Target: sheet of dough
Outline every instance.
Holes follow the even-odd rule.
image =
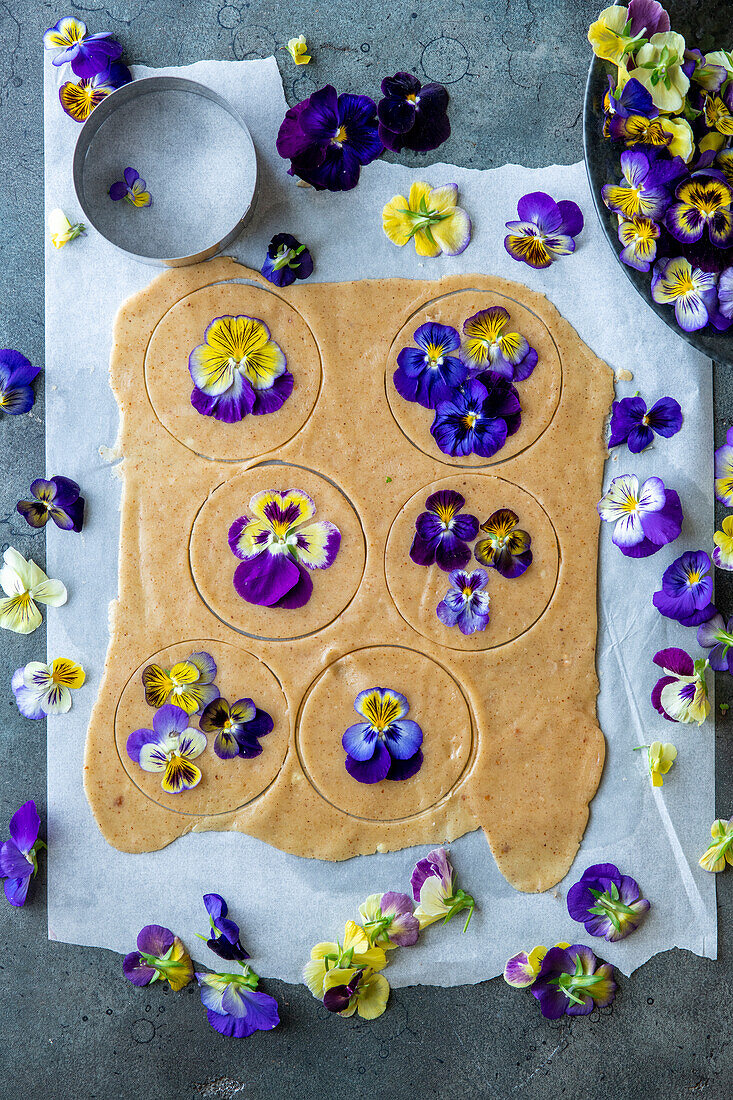
[[[128,852],[154,851],[187,831],[237,829],[295,854],[329,860],[452,839],[481,824],[503,875],[519,890],[542,891],[562,879],[578,850],[603,765],[604,741],[595,714],[597,514],[604,460],[602,425],[613,395],[612,375],[543,296],[518,284],[481,275],[449,277],[437,282],[386,280],[297,285],[279,292],[231,259],[165,273],[121,307],[115,327],[110,379],[120,408],[123,489],[119,591],[105,673],[86,739],[85,789],[103,834],[113,846]],[[520,389],[523,425],[492,460],[455,460],[438,452],[429,434],[430,412],[400,400],[390,380],[397,352],[425,319],[455,324],[490,304],[502,304],[539,354],[539,365]],[[131,730],[151,723],[139,675],[153,657],[165,665],[203,648],[218,659],[220,691],[229,698],[252,694],[276,719],[257,760],[218,761],[209,747],[199,761],[204,777],[196,790],[164,796],[157,776],[144,773],[125,756],[124,743]],[[508,582],[491,570],[492,622],[485,633],[467,638],[438,624],[433,608],[447,587],[447,574],[414,565],[407,556],[415,518],[437,485],[459,489],[481,522],[498,507],[511,506],[532,536],[535,561],[524,577]],[[304,488],[313,496],[319,515],[339,525],[344,539],[334,566],[314,577],[314,595],[300,612],[255,608],[236,597],[226,532],[257,488]],[[198,416],[190,406],[189,354],[214,316],[240,313],[263,318],[287,354],[296,390],[280,412],[229,426]],[[377,683],[403,690],[425,734],[425,762],[416,777],[402,783],[357,784],[344,771],[341,733],[354,719],[355,693]]]

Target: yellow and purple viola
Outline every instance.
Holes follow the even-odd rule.
[[[708,660],[711,668],[719,672],[733,672],[733,617],[729,617],[727,623],[718,611],[714,609],[714,614],[698,626],[697,635],[698,644],[703,648],[708,650]]]
[[[659,222],[673,199],[668,185],[685,172],[685,166],[680,158],[674,158],[670,161],[652,158],[646,151],[634,150],[624,150],[620,158],[622,181],[617,185],[607,184],[602,187],[602,198],[607,208],[626,219],[642,216]]]
[[[468,368],[458,355],[461,343],[460,335],[454,327],[434,322],[428,322],[419,326],[412,336],[417,347],[406,347],[401,349],[397,357],[398,366],[392,377],[396,390],[405,400],[416,402],[428,409],[436,409],[439,404],[450,399],[467,377]]]
[[[713,539],[715,545],[712,556],[712,560],[717,567],[729,571],[733,570],[733,516],[727,516],[722,520],[721,530],[714,532]]]
[[[127,740],[126,749],[129,758],[145,772],[161,774],[161,787],[167,794],[179,794],[198,785],[202,777],[200,768],[192,762],[206,750],[207,739],[204,733],[189,726],[190,716],[179,707],[166,703],[153,715],[153,729],[141,728],[130,734]]]
[[[617,989],[612,966],[599,960],[590,948],[584,945],[576,944],[566,948],[553,947],[543,957],[539,972],[531,986],[531,993],[538,1000],[543,1018],[558,1019],[564,1016],[589,1015],[595,1007],[605,1007],[614,1000]]]
[[[410,709],[408,701],[402,693],[390,688],[375,687],[359,691],[353,707],[363,720],[348,727],[342,738],[342,745],[347,755],[345,765],[347,772],[360,783],[371,784],[387,780],[405,780],[415,775],[422,765],[423,756],[421,748],[423,737],[422,729],[414,720],[407,718]]]
[[[312,595],[313,587],[310,571],[328,569],[335,560],[340,547],[341,535],[339,529],[329,520],[312,520],[316,513],[315,502],[302,490],[293,488],[283,491],[263,490],[254,494],[249,503],[250,516],[241,516],[230,527],[228,537],[230,549],[241,562],[234,573],[234,587],[240,597],[251,604],[295,610],[305,605]]]
[[[31,500],[22,500],[17,503],[16,509],[32,528],[43,528],[49,519],[62,530],[80,532],[82,528],[85,502],[84,498],[80,496],[80,486],[74,481],[59,474],[47,480],[40,478],[34,480],[30,486]]]
[[[311,949],[311,956],[303,971],[304,980],[314,997],[322,1001],[330,1011],[349,1017],[356,1011],[364,1019],[375,1019],[384,1012],[389,994],[389,985],[383,977],[380,983],[375,980],[388,961],[383,947],[375,945],[363,927],[351,920],[345,924],[343,941],[320,942]]]
[[[733,237],[733,215],[731,208],[733,201],[733,193],[725,181],[703,172],[698,172],[678,185],[675,194],[676,201],[668,207],[664,220],[665,227],[676,240],[684,244],[693,244],[700,240],[706,229],[711,243],[718,248],[728,247]]]
[[[174,992],[184,988],[194,976],[193,963],[182,941],[170,929],[156,925],[148,925],[141,929],[137,937],[137,950],[126,955],[123,960],[123,973],[130,982],[139,987],[146,986],[158,980],[167,981]]]
[[[718,873],[724,870],[727,865],[733,865],[733,818],[729,820],[718,819],[714,822],[711,828],[712,841],[699,861],[699,865],[705,870],[711,873]]]
[[[714,488],[716,499],[728,508],[733,508],[733,427],[729,427],[726,434],[726,442],[714,451]]]
[[[124,201],[136,208],[143,208],[152,206],[152,197],[147,188],[146,182],[135,168],[128,166],[123,171],[123,179],[112,183],[109,189],[109,196],[112,201]]]
[[[52,64],[58,68],[68,63],[76,76],[87,79],[107,70],[110,65],[121,57],[123,47],[113,37],[111,32],[104,32],[89,34],[85,23],[70,17],[64,17],[46,31],[43,37],[44,48],[52,54]]]
[[[193,652],[187,659],[176,663],[171,669],[166,669],[156,663],[151,663],[143,670],[142,677],[146,701],[149,706],[158,709],[167,704],[172,704],[182,709],[188,716],[203,710],[220,695],[214,683],[217,672],[216,663],[211,655],[205,651]]]
[[[455,569],[449,575],[449,589],[437,606],[436,613],[440,622],[449,627],[457,626],[464,636],[485,630],[489,624],[490,614],[490,596],[484,589],[488,581],[488,573],[483,569],[478,569],[470,573],[461,569]]]
[[[485,537],[479,540],[474,547],[474,556],[480,564],[495,569],[506,579],[513,579],[522,575],[532,563],[531,535],[518,527],[519,518],[510,508],[497,509],[481,526],[480,530],[485,533]]]
[[[21,415],[29,411],[33,407],[35,396],[31,383],[41,370],[33,366],[25,356],[13,349],[0,349],[0,411],[10,415]]]
[[[654,708],[666,719],[673,722],[702,725],[710,711],[706,674],[709,663],[706,659],[693,660],[685,651],[675,647],[670,647],[655,654],[653,658],[654,663],[662,669],[665,674],[657,682],[652,692],[651,698]]]
[[[248,698],[240,699],[231,705],[222,697],[218,697],[206,706],[199,720],[199,727],[206,733],[215,733],[214,748],[215,755],[222,759],[229,759],[239,756],[246,759],[250,759],[260,755],[263,750],[259,739],[272,731],[274,723],[272,717],[264,710],[257,708],[253,700]]]
[[[189,357],[189,371],[195,387],[191,396],[191,404],[200,413],[226,423],[237,423],[250,413],[257,415],[276,412],[292,393],[294,380],[287,368],[285,355],[280,346],[272,339],[267,325],[260,319],[242,315],[213,318],[206,330],[203,343],[194,348]]]
[[[429,495],[425,504],[425,511],[420,514],[415,523],[415,532],[409,553],[412,561],[419,565],[428,566],[435,564],[445,572],[463,568],[469,563],[471,554],[468,544],[476,537],[479,527],[479,520],[471,514],[461,512],[466,502],[464,496],[453,489],[443,489]]]
[[[413,912],[413,903],[409,896],[403,893],[389,891],[382,894],[370,894],[359,907],[359,912],[363,922],[363,928],[372,943],[386,951],[399,947],[412,946],[417,942],[419,935],[419,923]]]
[[[544,945],[538,945],[530,951],[520,951],[509,959],[505,966],[503,974],[505,982],[514,988],[529,988],[534,982],[540,971],[542,962],[548,950]],[[570,945],[566,942],[558,942],[554,946],[561,949],[567,949]]]
[[[537,352],[529,344],[525,337],[518,333],[504,331],[509,320],[509,312],[502,306],[493,306],[476,313],[464,322],[461,355],[464,362],[472,369],[488,369],[512,381],[523,381],[531,375],[538,361]]]
[[[82,667],[68,658],[56,658],[49,664],[36,660],[15,671],[11,680],[11,686],[17,706],[21,714],[28,718],[38,720],[52,714],[60,714],[68,712],[72,705],[72,691],[80,688],[85,683],[85,673]]]
[[[570,200],[556,201],[545,192],[533,192],[522,197],[517,204],[518,220],[506,222],[506,228],[511,231],[504,239],[505,250],[515,259],[537,269],[547,268],[556,260],[574,252],[576,247],[575,237],[582,231],[584,223],[583,215],[576,203]]]
[[[613,942],[623,939],[635,931],[650,909],[650,902],[642,897],[638,883],[630,876],[622,874],[614,864],[606,863],[588,867],[579,881],[568,889],[566,901],[569,916],[575,921],[583,924],[587,934]]]
[[[687,551],[678,557],[663,573],[661,589],[653,594],[653,604],[661,614],[678,622],[684,626],[697,626],[712,619],[717,610],[712,602],[713,590],[712,564],[709,555],[704,551]]]
[[[652,277],[651,290],[653,299],[660,303],[674,305],[676,321],[685,332],[699,331],[715,316],[717,303],[716,284],[717,278],[716,274],[693,266],[685,257],[659,259],[655,264]]]
[[[636,475],[622,475],[613,479],[607,491],[596,506],[601,519],[614,525],[612,541],[627,557],[646,557],[657,553],[661,548],[679,537],[682,528],[683,516],[680,500],[677,492],[666,487],[659,477],[650,477],[640,486]]]
[[[458,184],[446,184],[434,188],[424,181],[416,181],[411,185],[409,196],[396,195],[383,207],[382,220],[384,232],[391,241],[401,248],[413,240],[417,255],[432,258],[442,255],[457,256],[465,250],[471,239],[472,226],[468,214],[457,204],[459,193]]]
[[[132,75],[128,67],[119,62],[114,62],[106,69],[89,78],[83,78],[78,81],[67,81],[59,88],[59,100],[66,114],[79,123],[84,123],[94,109],[108,96],[119,87],[131,82]]]

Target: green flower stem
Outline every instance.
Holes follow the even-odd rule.
[[[596,900],[597,904],[588,910],[589,912],[609,919],[617,932],[621,930],[624,923],[630,918],[635,916],[635,911],[624,903],[620,901],[618,889],[614,882],[611,887],[611,893],[598,891],[591,889],[590,892]]]
[[[284,244],[281,248],[277,258],[272,265],[275,270],[279,270],[286,266],[290,267],[294,266],[293,262],[305,249],[305,245],[300,245],[297,249],[287,248]]]
[[[595,985],[604,980],[602,976],[595,974],[585,975],[576,973],[572,974],[562,973],[555,981],[559,988],[563,991],[570,1001],[576,1004],[583,1004],[583,998],[576,993],[577,990],[584,991],[582,990],[591,991]]]
[[[445,904],[447,908],[447,913],[442,923],[445,924],[454,916],[461,911],[468,910],[468,915],[463,930],[464,934],[467,929],[475,908],[475,899],[460,888],[453,896],[445,899]]]

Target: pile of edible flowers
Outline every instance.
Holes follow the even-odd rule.
[[[386,1010],[390,987],[382,972],[389,960],[389,953],[400,947],[414,947],[425,928],[440,921],[444,924],[458,914],[466,911],[465,932],[475,908],[475,900],[457,885],[456,875],[444,848],[433,850],[417,863],[411,875],[412,899],[408,894],[390,891],[369,896],[359,908],[361,923],[351,920],[346,922],[342,940],[318,943],[313,948],[303,973],[304,980],[313,995],[331,1012],[348,1018],[356,1013],[363,1019],[375,1019]]]
[[[654,300],[673,307],[678,325],[688,333],[709,326],[725,331],[733,321],[733,60],[725,49],[704,54],[671,29],[669,15],[657,0],[630,0],[628,7],[617,5],[604,9],[587,33],[596,56],[608,63],[608,86],[604,99],[603,133],[619,147],[619,176],[602,187],[602,201],[617,220],[622,262],[639,271],[651,273],[651,290]]]

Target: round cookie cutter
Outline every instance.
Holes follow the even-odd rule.
[[[78,136],[73,159],[73,178],[77,197],[86,219],[106,240],[139,262],[168,267],[184,266],[208,259],[233,241],[252,218],[258,195],[257,154],[247,126],[231,105],[214,91],[191,80],[172,76],[155,76],[133,81],[110,93],[91,113]],[[116,202],[109,197],[109,189],[128,166],[134,168],[145,181],[152,198],[151,206],[138,209],[123,199]]]

